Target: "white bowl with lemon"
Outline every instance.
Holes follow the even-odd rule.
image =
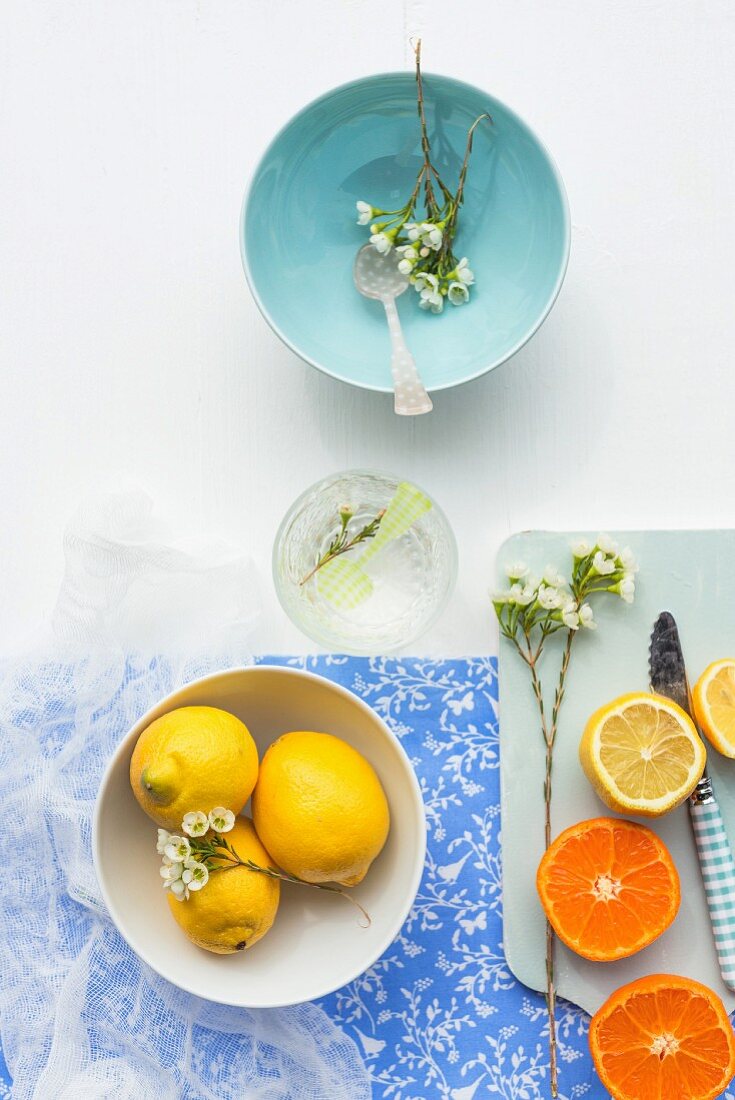
[[[257,666],[217,673],[180,688],[145,714],[121,742],[103,777],[95,809],[92,838],[95,868],[111,918],[134,951],[160,975],[193,995],[241,1007],[277,1007],[319,998],[355,979],[379,958],[400,930],[418,890],[425,854],[425,818],[419,785],[403,748],[376,713],[348,690],[310,672],[287,667]]]

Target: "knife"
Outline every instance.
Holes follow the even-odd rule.
[[[705,771],[689,799],[689,808],[722,979],[729,988],[735,990],[735,861],[710,778]],[[694,720],[686,671],[678,630],[674,617],[668,612],[661,612],[652,631],[649,660],[650,680],[652,690],[673,700]]]

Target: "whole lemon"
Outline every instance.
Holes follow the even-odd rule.
[[[223,806],[238,815],[250,796],[258,775],[258,755],[256,746],[246,726],[235,716],[223,710],[205,706],[191,706],[173,710],[154,721],[140,734],[130,761],[130,780],[133,791],[141,807],[158,825],[174,831],[180,830],[184,813],[199,810],[207,813],[216,806]]]
[[[280,899],[280,881],[242,866],[234,866],[224,859],[212,861],[208,881],[200,890],[190,893],[189,899],[180,901],[168,891],[168,901],[173,916],[190,940],[203,949],[220,954],[229,954],[251,947],[268,932],[274,922]],[[239,817],[226,839],[242,861],[248,859],[265,868],[271,867],[273,862],[257,836],[250,818]],[[217,865],[227,869],[216,870]]]
[[[382,786],[373,768],[363,756],[343,740],[326,733],[299,731],[285,734],[275,741],[264,755],[252,800],[253,819],[259,836],[280,868],[309,882],[335,881],[347,887],[359,883],[384,845],[390,826],[389,808]]]

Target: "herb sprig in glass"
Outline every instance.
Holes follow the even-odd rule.
[[[314,566],[301,580],[300,585],[305,585],[316,573],[320,569],[329,562],[353,549],[364,541],[374,538],[377,533],[386,509],[381,509],[376,516],[355,533],[350,533],[349,524],[354,514],[354,508],[348,504],[341,504],[339,508],[340,528],[331,541],[329,546]]]

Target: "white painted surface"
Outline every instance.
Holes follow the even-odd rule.
[[[17,648],[43,621],[59,587],[62,527],[86,493],[134,484],[148,489],[164,513],[250,546],[262,573],[267,611],[255,644],[261,651],[312,649],[280,611],[270,582],[269,549],[281,514],[304,486],[337,468],[376,464],[419,481],[443,504],[457,532],[461,558],[458,594],[423,646],[427,653],[493,650],[496,638],[486,597],[498,545],[514,529],[733,525],[735,470],[733,462],[735,186],[735,10],[729,0],[620,0],[615,4],[577,0],[464,0],[461,9],[436,0],[89,0],[4,0],[0,41],[0,341],[0,477],[3,649]],[[339,385],[300,363],[271,333],[248,295],[238,256],[237,220],[244,183],[271,134],[302,104],[335,84],[373,71],[409,66],[409,35],[423,35],[425,67],[476,82],[509,103],[536,128],[555,156],[567,183],[575,229],[569,273],[559,302],[541,332],[514,360],[479,382],[436,396],[434,413],[414,421],[394,417],[390,399]]]

